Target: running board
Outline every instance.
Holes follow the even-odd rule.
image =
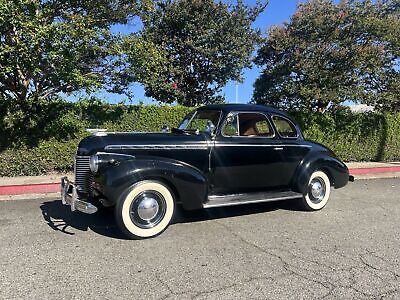
[[[235,194],[225,195],[212,195],[208,197],[208,202],[204,203],[202,208],[207,208],[229,206],[247,204],[285,200],[302,197],[302,194],[291,191],[280,191],[278,192],[272,192],[250,193]]]

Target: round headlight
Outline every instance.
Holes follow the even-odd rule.
[[[92,173],[96,173],[98,171],[99,163],[99,158],[97,154],[95,154],[90,157],[90,169]]]

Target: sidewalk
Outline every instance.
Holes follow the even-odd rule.
[[[57,174],[45,176],[31,176],[9,177],[0,177],[0,200],[11,199],[27,197],[27,195],[47,195],[57,196],[60,190],[60,178],[67,175],[71,180],[75,177],[70,173],[68,174]],[[345,164],[349,167],[350,174],[354,176],[356,180],[362,179],[395,178],[400,177],[400,162],[391,162],[387,163],[375,162],[351,162]]]

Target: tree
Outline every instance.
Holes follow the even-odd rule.
[[[375,1],[341,1],[338,5],[329,0],[312,0],[299,6],[289,23],[270,28],[268,34],[256,57],[256,64],[263,67],[262,73],[254,85],[253,102],[271,104],[276,106],[320,110],[335,106],[346,101],[360,102],[374,105],[378,108],[400,110],[400,80],[399,76],[400,28],[400,4],[399,0]]]
[[[142,17],[143,29],[139,34],[130,35],[125,41],[124,49],[129,65],[124,78],[128,80],[141,82],[145,86],[146,95],[165,103],[177,102],[184,105],[193,106],[224,101],[220,89],[230,80],[240,80],[242,69],[251,65],[251,56],[255,46],[259,40],[260,33],[251,27],[253,22],[266,5],[258,3],[253,7],[246,6],[239,0],[235,6],[209,0],[166,0],[156,2],[152,9],[145,10]]]
[[[128,18],[137,10],[135,1],[125,0],[99,0],[95,1],[55,0],[48,1],[42,0],[7,0],[0,2],[0,93],[5,100],[10,100],[19,107],[29,106],[29,103],[38,99],[48,99],[61,92],[66,93],[83,89],[89,90],[104,86],[111,89],[117,86],[110,80],[114,71],[112,67],[112,47],[116,39],[109,30],[111,24],[127,22]]]

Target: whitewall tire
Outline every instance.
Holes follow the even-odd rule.
[[[331,188],[329,177],[322,171],[315,171],[311,176],[307,185],[306,190],[301,202],[302,206],[306,210],[314,211],[322,209],[327,203],[329,199]]]
[[[165,230],[171,222],[174,212],[175,207],[173,195],[165,185],[156,181],[142,181],[129,188],[122,196],[117,203],[115,209],[116,221],[121,230],[130,238],[147,238],[156,236]]]

